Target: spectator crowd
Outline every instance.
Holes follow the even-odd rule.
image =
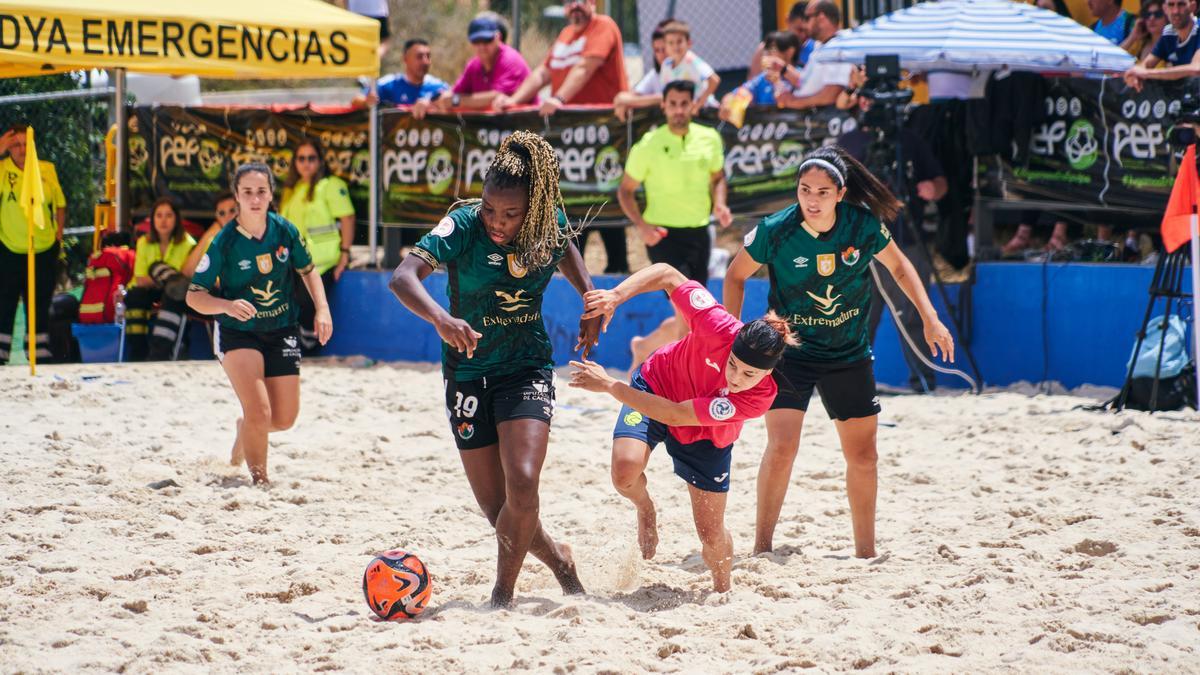
[[[813,57],[846,26],[840,3],[824,0],[796,1],[785,18],[786,29],[770,32],[748,52],[745,81],[725,83],[705,57],[705,45],[695,43],[690,23],[677,16],[657,23],[651,34],[652,65],[636,83],[628,80],[622,32],[613,19],[597,11],[596,0],[564,0],[562,8],[566,23],[541,61],[532,67],[512,44],[507,19],[492,11],[479,12],[465,28],[472,55],[453,83],[432,75],[437,46],[418,35],[398,40],[403,69],[377,79],[353,102],[358,105],[404,106],[418,119],[432,112],[504,110],[531,105],[546,117],[569,105],[610,106],[619,120],[640,108],[660,108],[666,122],[633,145],[617,195],[622,209],[653,261],[668,261],[693,279],[705,280],[713,250],[710,222],[726,228],[733,218],[727,205],[721,136],[692,120],[707,109],[721,121],[742,126],[748,106],[800,110],[835,105],[860,116],[859,126],[838,138],[838,144],[869,167],[882,132],[866,118],[872,102],[858,93],[866,78],[862,70],[845,64],[819,63]],[[957,73],[911,73],[904,85],[921,93],[922,104],[896,142],[903,149],[908,222],[896,228],[898,242],[907,249],[928,246],[929,232],[937,232],[934,247],[951,269],[964,267],[970,260],[971,180],[969,160],[935,131],[960,122],[963,102],[972,95],[971,77]],[[232,195],[222,194],[216,200],[212,225],[205,227],[184,219],[172,199],[160,198],[141,227],[127,296],[129,357],[163,359],[178,356],[186,319],[185,286],[214,235],[237,215]],[[1139,91],[1147,80],[1175,80],[1200,75],[1200,40],[1194,0],[1143,0],[1137,12],[1126,11],[1120,0],[1087,0],[1094,32],[1129,52],[1138,61],[1122,78],[1131,89]],[[327,170],[324,150],[315,139],[299,144],[276,208],[299,228],[309,245],[327,293],[348,266],[355,216],[345,181]],[[13,340],[13,319],[25,291],[26,223],[7,197],[0,215],[0,362],[7,361]],[[1082,227],[1061,213],[1018,212],[1003,253],[1010,256],[1054,253],[1065,248]],[[39,293],[52,287],[67,205],[51,162],[42,162],[47,214],[56,227],[33,238],[39,273]],[[0,136],[0,168],[9,187],[20,185],[24,162],[24,126],[15,125]],[[389,51],[393,25],[386,0],[332,0],[335,4],[380,21],[380,57]],[[1135,251],[1148,248],[1118,215],[1101,214],[1093,237]],[[610,227],[597,229],[607,252],[606,273],[629,272],[625,231]],[[640,354],[679,334],[676,321],[634,348]],[[312,305],[303,286],[298,284],[296,300],[304,311],[301,326],[311,325]],[[1037,0],[1037,6],[1069,16],[1064,0]],[[36,350],[49,359],[49,337],[38,331]],[[51,305],[48,290],[36,300],[39,316]],[[301,335],[305,350],[318,350],[313,334]],[[643,211],[634,195],[639,189],[646,197]],[[927,258],[910,252],[914,262]]]

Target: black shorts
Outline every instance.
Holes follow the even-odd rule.
[[[852,362],[827,362],[799,360],[785,356],[776,368],[775,373],[784,376],[778,380],[779,392],[770,409],[797,409],[806,412],[814,387],[820,393],[822,402],[830,418],[841,421],[878,415],[881,411],[873,371],[873,356]]]
[[[651,263],[665,263],[671,265],[687,278],[706,285],[708,280],[708,269],[712,245],[708,226],[689,228],[667,228],[668,234],[656,245],[647,247],[647,253]]]
[[[446,410],[457,447],[461,450],[471,450],[498,443],[498,423],[518,419],[538,419],[549,425],[553,415],[555,391],[553,370],[548,369],[531,369],[508,375],[463,381],[444,380]]]
[[[260,332],[243,331],[221,326],[218,321],[215,325],[214,338],[214,352],[221,361],[227,352],[239,349],[252,349],[261,353],[264,361],[264,374],[267,378],[299,374],[301,356],[297,326],[290,326],[272,331]]]
[[[668,454],[672,458],[675,474],[690,484],[709,492],[727,492],[729,488],[732,444],[719,448],[710,440],[705,439],[685,444],[675,438],[664,423],[649,418],[625,404],[619,412],[613,433],[613,438],[632,438],[642,441],[653,451],[661,442],[665,444]],[[630,386],[637,390],[654,393],[643,378],[640,366],[631,377]]]

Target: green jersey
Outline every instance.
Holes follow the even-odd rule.
[[[890,232],[869,210],[842,202],[837,205],[835,226],[829,231],[815,237],[802,226],[799,207],[795,204],[763,219],[744,239],[745,250],[755,261],[768,266],[770,281],[768,306],[787,320],[801,342],[798,347],[789,348],[789,356],[807,360],[849,362],[867,357],[871,353],[868,329],[872,279],[869,268],[870,261],[891,242]]]
[[[468,206],[454,210],[416,244],[412,252],[435,268],[445,264],[448,275],[449,312],[453,316],[464,320],[482,335],[471,359],[443,343],[442,350],[443,372],[448,380],[463,381],[509,374],[523,370],[552,367],[552,348],[541,315],[543,294],[566,249],[558,251],[552,264],[537,270],[524,268],[517,262],[512,248],[498,245],[488,237],[477,207]],[[559,212],[559,227],[566,229],[566,216]]]
[[[299,310],[292,294],[297,277],[293,270],[302,275],[313,269],[313,263],[305,242],[295,225],[273,212],[268,214],[267,225],[261,239],[257,239],[241,227],[236,219],[227,224],[215,237],[197,266],[189,289],[209,292],[218,297],[231,300],[243,299],[255,306],[257,314],[245,323],[225,314],[216,317],[221,326],[248,332],[265,332],[296,325]]]

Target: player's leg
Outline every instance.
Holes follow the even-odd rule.
[[[493,605],[499,607],[510,606],[517,577],[534,536],[539,527],[539,494],[540,474],[545,458],[548,444],[549,424],[538,419],[515,419],[499,423],[497,427],[499,434],[499,454],[505,482],[505,499],[495,521],[497,537],[499,543],[497,577],[492,596]]]
[[[697,533],[702,544],[702,556],[711,571],[715,591],[719,593],[729,592],[731,586],[731,574],[733,555],[732,539],[724,523],[727,492],[716,492],[708,491],[694,485],[689,485],[693,517]]]
[[[4,245],[0,243],[0,366],[9,362],[14,341],[19,345],[21,336],[14,336],[14,327],[17,309],[24,294],[23,288],[27,282],[26,278],[25,255],[12,252]]]
[[[267,465],[267,453],[268,435],[272,422],[271,402],[265,380],[263,354],[256,349],[246,348],[228,349],[224,344],[222,365],[242,406],[242,418],[239,422],[234,454],[239,452],[243,455],[255,484],[268,482]]]
[[[647,560],[654,558],[658,541],[655,506],[648,492],[645,472],[652,450],[651,446],[643,439],[626,436],[620,436],[613,439],[611,476],[613,484],[619,494],[631,501],[637,509],[638,533],[638,542],[643,558]],[[629,414],[624,408],[621,413]]]
[[[841,367],[823,376],[817,385],[822,401],[835,424],[847,464],[846,475],[847,494],[851,512],[856,556],[862,558],[875,557],[875,539],[874,530],[877,490],[877,422],[880,409],[873,372],[873,360],[868,358]]]
[[[877,452],[876,441],[878,416],[834,421],[846,461],[846,482],[848,499],[851,511],[856,557],[871,558],[875,556],[875,523],[877,488]]]
[[[767,430],[767,444],[757,475],[757,503],[754,554],[773,550],[773,536],[789,486],[794,461],[798,452],[805,413],[804,409],[779,408],[768,411],[764,417]]]
[[[459,452],[470,485],[477,502],[490,524],[494,527],[506,500],[506,486],[504,470],[499,455],[499,443]],[[566,594],[582,593],[584,589],[578,579],[570,547],[553,541],[541,526],[540,522],[528,551],[551,569]]]

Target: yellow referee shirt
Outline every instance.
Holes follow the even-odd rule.
[[[18,167],[10,156],[0,160],[0,232],[0,242],[13,253],[28,253],[28,231],[24,213],[20,205],[20,192],[23,179],[23,169]],[[43,229],[34,228],[33,237],[34,252],[39,253],[51,248],[57,239],[57,222],[54,216],[56,209],[66,207],[66,199],[58,180],[55,166],[50,161],[40,161],[40,165],[45,201],[47,226]]]

